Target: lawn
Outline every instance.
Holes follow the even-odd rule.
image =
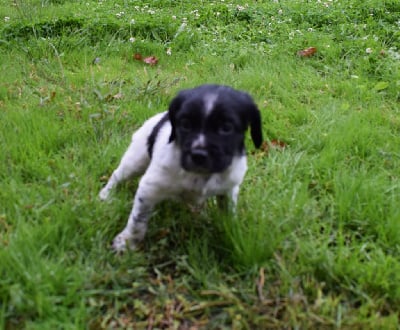
[[[0,183],[0,329],[394,329],[399,328],[400,302],[400,4],[399,0],[308,0],[240,1],[234,0],[192,1],[84,0],[17,0],[0,2]],[[153,114],[165,110],[177,91],[205,83],[225,84],[252,94],[262,113],[265,144],[257,151],[247,139],[249,169],[241,189],[236,219],[220,212],[211,199],[206,208],[195,213],[183,204],[169,201],[157,207],[141,250],[119,256],[110,251],[111,240],[126,224],[137,181],[124,184],[114,193],[112,202],[102,202],[96,197],[128,145],[132,132]],[[153,56],[151,64],[142,60]]]

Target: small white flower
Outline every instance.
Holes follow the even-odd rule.
[[[173,20],[176,20],[177,18],[174,14],[172,17]]]
[[[278,14],[281,15],[283,14],[283,10],[281,9],[279,9]]]
[[[373,52],[372,48],[368,48],[365,50],[367,54],[371,54]]]
[[[135,24],[135,19],[131,19],[130,23],[131,25]]]
[[[153,10],[148,10],[148,13],[152,15],[156,14],[155,13],[155,11]]]
[[[171,56],[172,52],[171,48],[168,48],[166,52],[167,55],[170,56]]]
[[[10,17],[6,16],[4,18],[5,23],[6,21],[7,23],[10,19]]]
[[[133,43],[137,40],[133,37],[130,37],[129,40],[132,44]]]

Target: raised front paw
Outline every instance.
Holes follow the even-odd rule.
[[[112,249],[117,253],[122,253],[126,251],[127,250],[135,250],[136,246],[133,238],[132,235],[126,233],[126,232],[122,232],[116,236],[113,241],[112,245]]]

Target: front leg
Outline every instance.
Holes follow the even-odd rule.
[[[154,182],[148,182],[148,178],[152,175],[147,176],[145,175],[140,182],[134,200],[133,206],[126,225],[122,232],[120,233],[114,238],[112,246],[113,250],[117,252],[124,252],[126,249],[135,250],[138,243],[142,241],[146,233],[148,221],[156,204],[165,199],[165,197],[160,187],[154,185]]]
[[[149,162],[149,157],[146,148],[138,148],[134,142],[135,142],[136,135],[134,135],[133,141],[123,156],[117,168],[113,172],[107,183],[101,190],[99,194],[99,198],[104,201],[108,199],[113,188],[121,182],[126,180],[134,176],[142,174],[147,166]]]
[[[150,199],[146,199],[140,195],[139,189],[135,197],[132,210],[129,216],[128,221],[123,231],[118,234],[113,240],[112,247],[115,252],[123,252],[128,249],[132,250],[136,249],[138,243],[142,241],[145,235],[147,228],[148,220],[155,205],[155,202]]]
[[[238,198],[239,190],[239,186],[236,186],[233,188],[227,193],[223,195],[218,195],[217,198],[217,204],[220,210],[224,211],[225,212],[232,212],[234,215],[236,212],[236,207]]]

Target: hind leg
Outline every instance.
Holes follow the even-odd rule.
[[[128,179],[133,176],[137,176],[143,174],[146,170],[150,162],[150,157],[147,148],[148,139],[152,131],[159,121],[165,116],[165,111],[164,113],[160,113],[150,118],[133,134],[131,143],[121,160],[119,165],[113,173],[105,187],[100,192],[98,197],[102,200],[106,200],[109,196],[112,189],[120,182]]]
[[[143,174],[147,167],[149,163],[150,159],[147,153],[146,148],[140,148],[143,150],[138,150],[138,147],[136,143],[135,139],[133,139],[131,144],[125,153],[120,162],[119,166],[115,169],[107,183],[101,190],[98,197],[102,200],[108,199],[111,192],[113,188],[121,182],[126,180],[134,176],[137,176]]]

